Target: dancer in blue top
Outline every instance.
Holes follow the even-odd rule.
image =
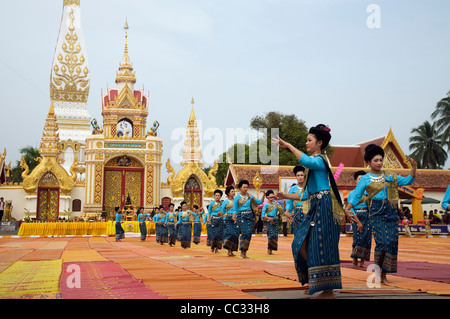
[[[228,250],[228,257],[234,257],[233,251],[237,251],[238,247],[239,239],[239,227],[237,223],[237,215],[234,209],[234,203],[235,191],[234,186],[231,185],[226,187],[225,193],[228,198],[222,202],[222,209],[224,216],[224,238],[223,247]]]
[[[445,212],[446,211],[450,211],[450,186],[448,186],[448,187],[445,194],[442,202],[441,205]]]
[[[238,185],[239,191],[241,192],[234,197],[234,209],[237,213],[237,218],[241,234],[240,239],[240,248],[242,258],[248,258],[247,254],[252,236],[253,229],[254,225],[254,211],[257,211],[257,206],[263,203],[265,196],[264,191],[260,191],[264,194],[262,200],[256,198],[252,195],[248,194],[248,190],[249,182],[246,180],[241,180]]]
[[[207,235],[206,244],[207,246],[211,246],[211,225],[208,221],[210,214],[209,216],[209,212],[205,212],[203,216],[203,224],[206,224]]]
[[[272,200],[269,196],[274,194],[273,190],[269,190],[265,193],[268,201],[263,207],[262,212],[262,218],[266,223],[268,242],[268,254],[272,255],[274,250],[276,251],[278,247],[278,215],[285,213],[281,206],[277,203]]]
[[[223,239],[223,218],[222,203],[221,198],[223,194],[222,190],[216,189],[214,192],[214,201],[209,204],[208,209],[209,216],[208,217],[208,222],[211,226],[210,231],[211,229],[211,252],[219,253],[218,252],[219,249],[222,249]]]
[[[121,225],[121,222],[123,218],[123,214],[122,213],[119,209],[120,209],[119,207],[115,207],[116,214],[115,215],[115,221],[116,219],[115,228],[116,233],[115,236],[115,240],[117,241],[121,241],[121,239],[125,238],[124,231]]]
[[[304,180],[305,174],[305,167],[298,165],[294,167],[293,172],[297,180],[297,184],[292,185],[289,190],[289,194],[299,194],[300,199],[294,200],[286,199],[286,209],[285,214],[288,218],[291,224],[292,232],[294,234],[300,225],[304,215],[303,207],[305,202],[309,199],[308,193],[303,187]],[[308,211],[306,209],[305,213]]]
[[[330,129],[322,124],[310,128],[307,138],[306,149],[311,155],[307,155],[289,143],[279,138],[273,138],[273,142],[278,144],[282,148],[288,148],[296,157],[303,166],[309,169],[306,180],[306,184],[310,198],[310,207],[295,235],[292,245],[292,251],[299,280],[302,284],[309,283],[309,293],[322,292],[317,298],[335,298],[334,289],[342,288],[339,252],[340,225],[344,217],[340,195],[327,161],[320,153],[326,148],[331,138]],[[275,199],[300,199],[298,194],[289,194],[277,193]]]
[[[358,264],[358,259],[360,259],[360,267],[364,267],[364,262],[370,260],[371,243],[372,235],[372,229],[369,217],[367,202],[363,201],[361,204],[351,209],[353,215],[356,215],[355,221],[352,224],[353,236],[352,251],[351,258],[353,258],[353,263],[356,267]],[[357,184],[360,178],[367,173],[361,169],[353,174],[354,179]],[[355,195],[354,189],[348,194],[348,201],[350,201]]]
[[[169,210],[170,211],[166,212],[166,217],[165,222],[168,230],[169,236],[169,246],[174,246],[172,245],[176,244],[177,234],[176,228],[177,224],[177,214],[174,210],[174,204],[170,202],[169,206]]]
[[[191,244],[192,230],[192,226],[193,216],[191,211],[187,209],[187,203],[188,202],[185,201],[181,202],[181,209],[180,216],[178,220],[179,234],[181,243],[181,247],[185,249],[190,248]]]
[[[193,204],[193,212],[192,214],[194,218],[193,223],[193,243],[197,245],[198,243],[199,245],[201,237],[202,225],[201,218],[203,214],[204,213],[200,211],[199,206],[195,204],[194,206]]]
[[[162,245],[168,242],[168,230],[165,223],[166,221],[166,214],[164,211],[164,207],[162,204],[157,210],[155,216],[154,214],[153,221],[155,222],[156,236],[156,242],[158,242]]]
[[[354,191],[355,196],[349,199],[346,209],[346,214],[351,214],[351,209],[359,204],[363,196],[365,191],[367,191],[367,200],[369,208],[369,216],[375,243],[374,263],[380,267],[381,271],[381,283],[388,283],[386,276],[387,273],[393,273],[397,271],[398,239],[398,214],[396,210],[399,201],[398,186],[409,185],[414,181],[417,167],[416,161],[410,158],[407,159],[411,164],[412,168],[410,173],[407,177],[403,177],[394,173],[382,170],[384,158],[384,151],[379,145],[371,144],[365,148],[364,160],[370,167],[369,173],[362,176]]]
[[[138,215],[137,219],[139,223],[139,226],[141,234],[141,241],[145,241],[146,240],[147,232],[146,222],[146,218],[151,216],[149,214],[145,214],[144,209],[143,207],[140,207],[138,211]]]

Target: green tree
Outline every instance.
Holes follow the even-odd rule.
[[[446,97],[442,99],[437,103],[435,111],[431,114],[431,118],[436,121],[435,122],[436,127],[439,138],[442,146],[446,146],[448,151],[450,148],[450,92],[448,92]]]
[[[266,133],[267,143],[266,147],[270,150],[271,149],[272,133],[272,129],[279,129],[278,133],[281,138],[288,141],[302,151],[306,152],[305,142],[308,134],[308,130],[304,121],[298,119],[295,114],[287,115],[277,112],[269,112],[262,116],[257,116],[253,117],[250,123],[250,127],[256,130],[261,130]],[[285,149],[280,149],[279,154],[279,165],[295,165],[299,162],[290,151]]]
[[[224,185],[227,172],[228,172],[229,164],[228,160],[231,160],[232,163],[237,163],[241,164],[248,163],[249,154],[250,146],[245,144],[239,144],[237,143],[232,146],[225,152],[221,154],[217,160],[218,162],[218,169],[215,175],[216,179],[217,185]]]
[[[33,160],[36,159],[34,158],[40,157],[39,150],[36,148],[31,146],[22,147],[19,151],[22,156],[24,156],[25,161],[29,168],[30,174],[34,168],[38,165],[38,161]],[[22,170],[20,166],[20,160],[16,160],[16,164],[11,170],[11,178],[12,182],[16,182],[18,183],[22,182],[22,176],[21,178]]]
[[[217,185],[224,185],[226,175],[229,165],[227,159],[227,154],[232,163],[241,164],[258,164],[271,165],[267,161],[267,157],[271,157],[272,134],[277,134],[283,139],[288,141],[304,152],[306,152],[306,148],[305,144],[308,133],[308,129],[303,121],[297,118],[295,114],[288,115],[277,112],[269,112],[262,116],[256,116],[251,119],[250,126],[253,129],[259,131],[264,134],[260,139],[248,145],[244,144],[235,144],[219,156],[218,160],[219,166],[216,176]],[[294,155],[289,151],[285,149],[279,149],[278,162],[274,164],[285,165],[297,165],[298,161]],[[325,150],[329,156],[333,151],[332,147],[328,146]],[[261,154],[268,156],[260,159]],[[272,131],[272,129],[278,129],[278,131]]]
[[[418,127],[411,130],[411,134],[413,134],[409,139],[410,144],[409,149],[413,151],[411,155],[417,162],[420,168],[433,169],[440,169],[444,165],[448,155],[442,146],[436,127],[436,123],[431,124],[427,120],[423,124]]]

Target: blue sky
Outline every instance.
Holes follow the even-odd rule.
[[[148,128],[155,119],[161,123],[159,132],[164,142],[164,164],[178,140],[170,138],[174,129],[186,127],[191,107],[191,97],[195,98],[195,111],[203,129],[216,128],[223,132],[228,128],[247,128],[252,117],[273,111],[296,115],[310,126],[322,123],[330,125],[333,145],[348,145],[385,135],[391,127],[404,152],[408,154],[409,137],[411,129],[430,119],[436,104],[450,89],[450,24],[448,20],[450,2],[444,0],[422,1],[290,0],[163,0],[154,1],[134,0],[81,0],[81,16],[90,69],[91,85],[88,107],[91,116],[101,120],[101,89],[115,86],[115,73],[123,54],[125,18],[129,25],[128,38],[129,54],[137,76],[136,88],[145,87],[150,93]],[[0,149],[7,148],[7,160],[19,160],[18,149],[27,145],[38,146],[49,105],[49,79],[62,11],[63,0],[18,1],[3,1],[0,11],[0,32],[2,43],[0,54],[0,84],[2,119]],[[381,28],[371,29],[366,26],[369,4],[377,4],[381,10]]]

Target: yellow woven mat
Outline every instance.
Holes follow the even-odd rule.
[[[41,261],[17,261],[4,271],[0,273],[0,298],[6,298],[18,296],[37,295],[51,294],[59,292],[59,280],[62,269],[62,259],[57,260]]]

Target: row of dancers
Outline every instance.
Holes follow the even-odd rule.
[[[200,243],[202,224],[206,224],[207,232],[207,245],[211,247],[211,251],[216,252],[223,248],[228,249],[228,256],[234,256],[234,252],[240,249],[242,258],[247,258],[247,252],[249,248],[254,226],[255,213],[263,202],[265,197],[275,193],[271,190],[263,193],[261,200],[248,193],[249,182],[243,179],[238,186],[240,192],[236,195],[235,186],[228,186],[225,191],[226,199],[222,201],[223,192],[219,189],[214,191],[214,201],[209,204],[207,213],[201,212],[198,206],[194,205],[192,211],[188,210],[186,201],[181,202],[179,211],[174,211],[175,204],[169,204],[169,211],[165,212],[163,205],[158,208],[152,218],[150,214],[144,212],[142,208],[138,210],[137,217],[141,233],[141,241],[145,241],[147,234],[147,227],[145,222],[150,218],[155,223],[156,235],[156,241],[161,244],[168,243],[171,247],[178,240],[183,248],[189,248],[192,242],[196,244]],[[268,237],[268,253],[272,254],[272,250],[277,250],[278,244],[278,218],[284,211],[282,207],[270,198],[262,208],[261,215],[263,221],[267,223]],[[123,216],[116,207],[116,242],[124,238],[124,232],[121,223]]]
[[[214,194],[215,200],[209,204],[207,220],[210,230],[208,234],[212,251],[218,250],[223,240],[223,246],[231,257],[239,247],[241,257],[246,258],[251,241],[257,206],[262,204],[266,195],[269,202],[265,206],[265,217],[269,230],[276,227],[278,236],[277,219],[274,214],[281,213],[281,208],[275,204],[277,200],[287,200],[286,211],[294,230],[294,238],[292,242],[292,253],[299,282],[309,285],[309,294],[321,292],[316,298],[335,298],[334,290],[342,288],[339,252],[340,228],[345,218],[354,224],[354,239],[352,257],[356,260],[369,260],[372,234],[375,241],[374,262],[381,270],[381,282],[387,283],[386,273],[397,273],[398,239],[397,216],[396,207],[399,201],[398,186],[409,185],[415,180],[417,164],[413,159],[409,158],[412,168],[408,176],[404,177],[383,169],[384,149],[372,143],[365,148],[364,159],[369,168],[368,172],[361,171],[354,176],[358,186],[349,194],[347,204],[343,203],[327,160],[322,153],[331,140],[331,130],[327,125],[320,124],[309,129],[306,144],[308,155],[280,137],[273,138],[272,142],[291,151],[301,165],[295,167],[294,172],[299,184],[290,188],[289,193],[269,192],[259,199],[248,193],[249,181],[241,180],[238,186],[239,192],[235,192],[234,186],[228,186],[225,191],[226,199],[220,202],[222,191],[216,190]],[[179,229],[173,232],[175,238],[179,238],[183,247],[190,247],[191,228],[193,223],[195,232],[195,212],[187,211],[187,206],[184,201],[175,224],[175,214],[171,213],[173,220],[164,216],[170,238],[174,238],[171,232],[171,222]],[[274,243],[268,235],[269,248],[276,249]],[[194,243],[197,237],[194,233]]]

